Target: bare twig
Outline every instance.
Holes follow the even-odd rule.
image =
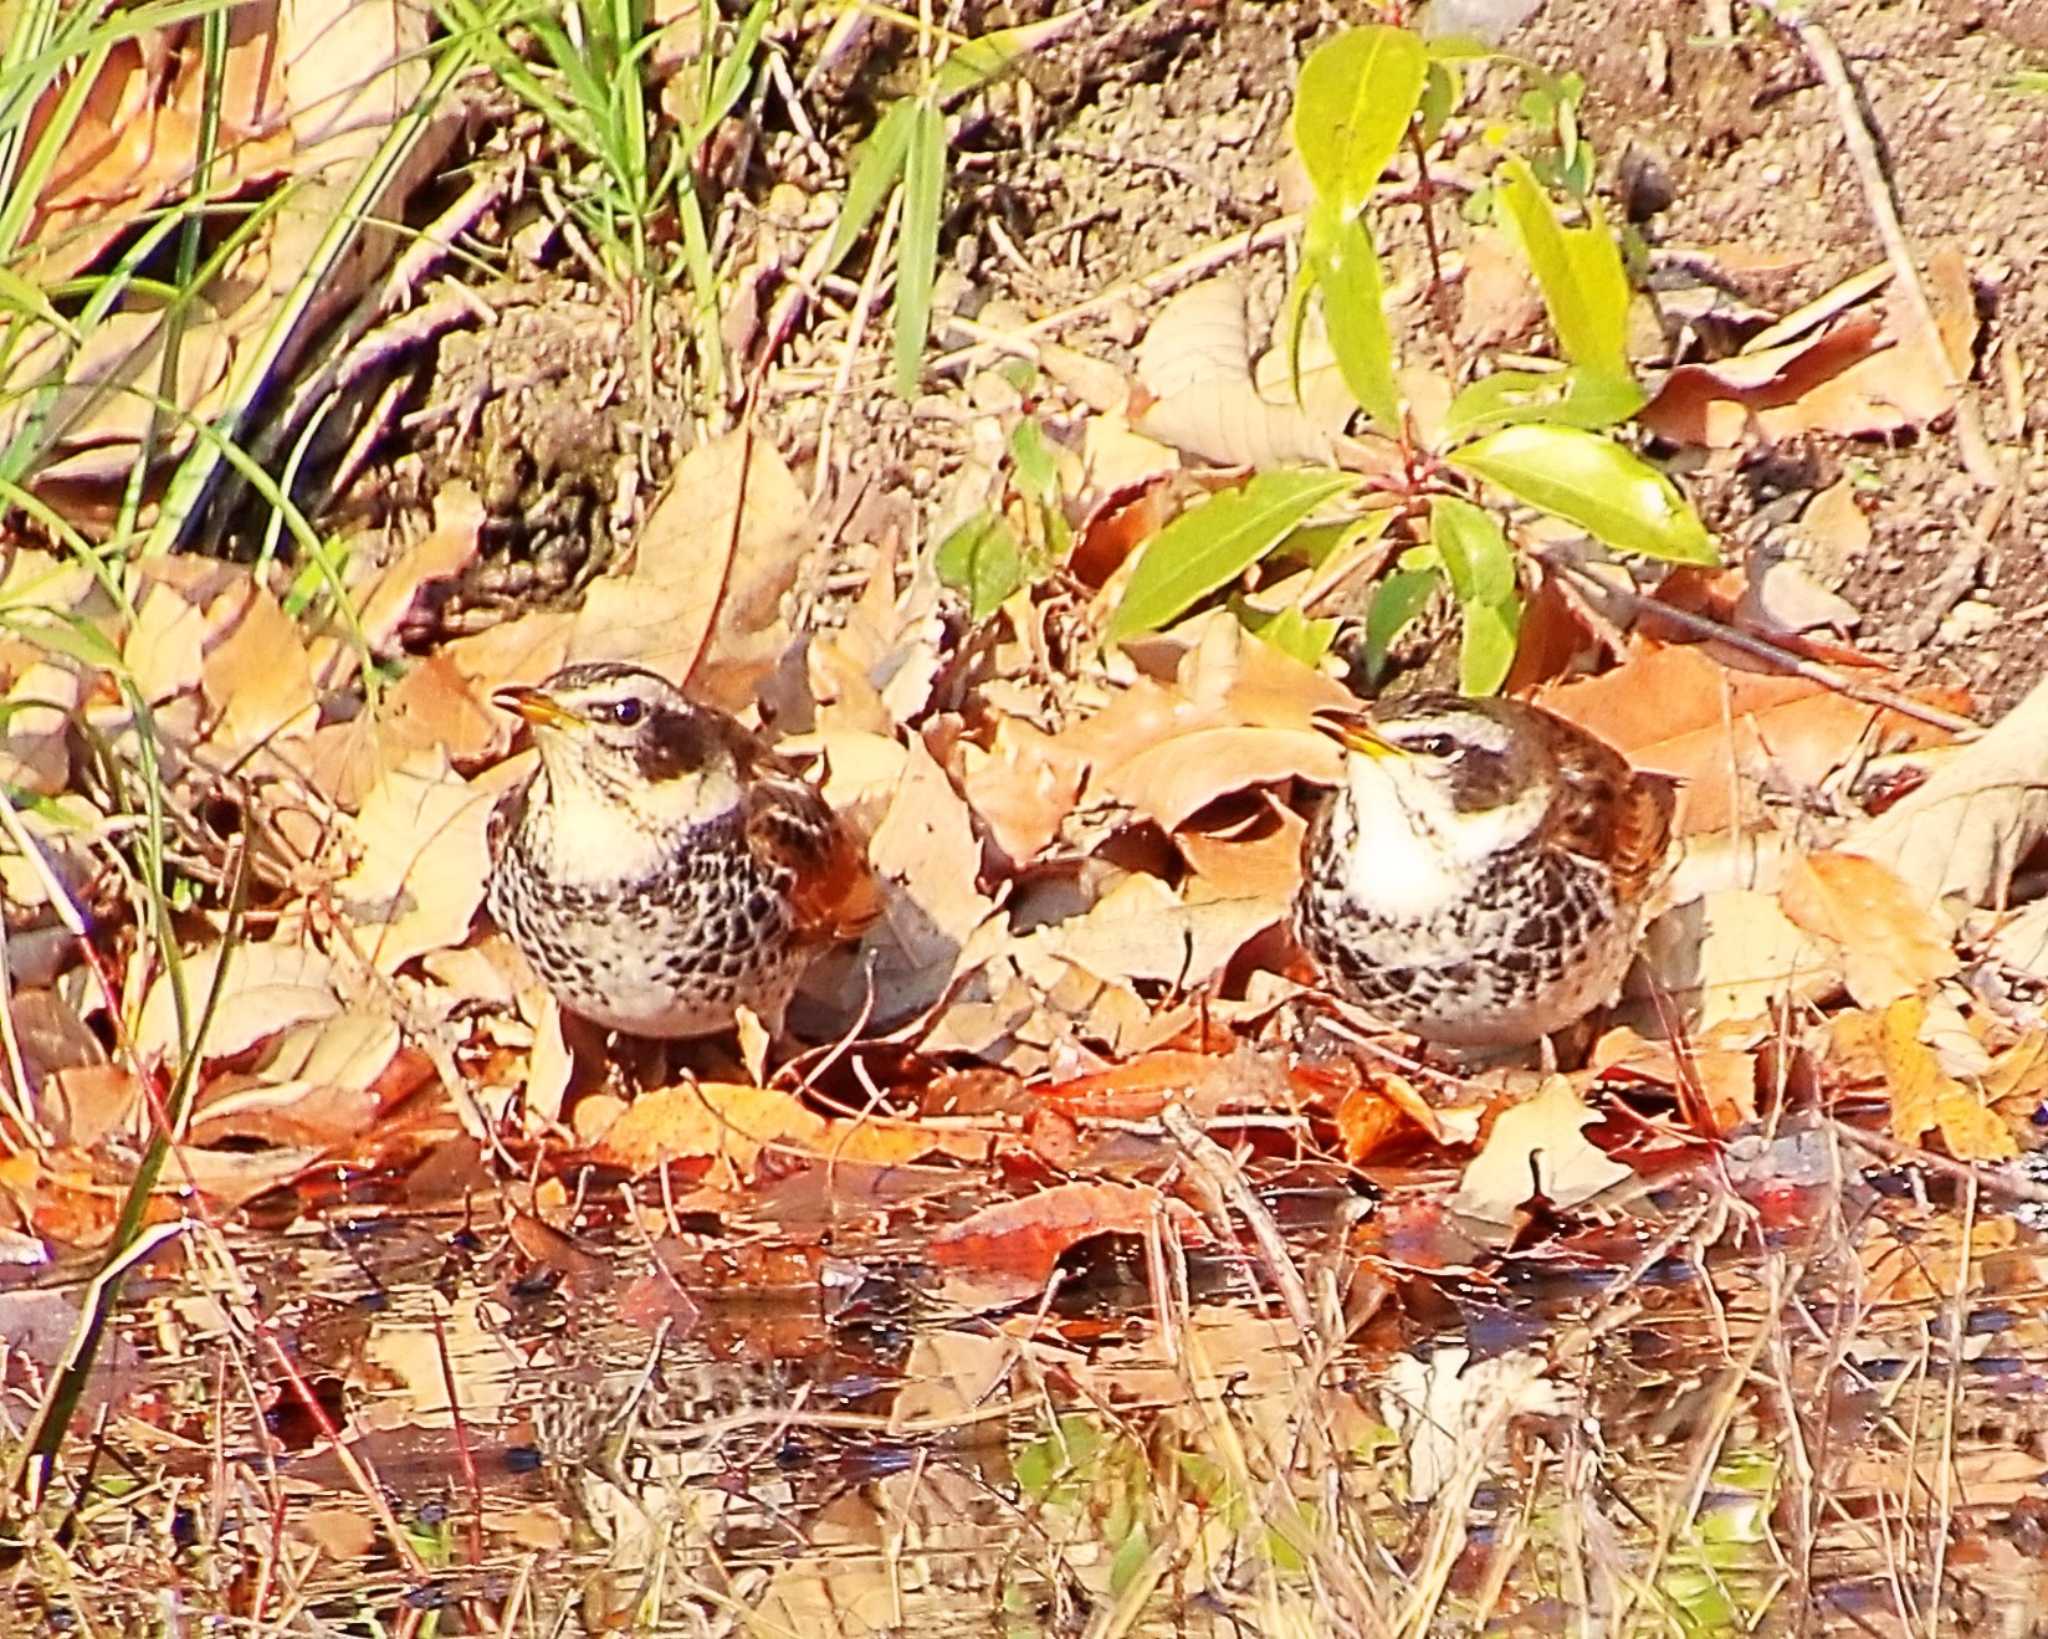
[[[1831,35],[1821,24],[1776,0],[1764,0],[1764,10],[1797,38],[1833,96],[1838,121],[1879,238],[1916,322],[1923,326],[1945,385],[1955,394],[1955,432],[1965,468],[1983,485],[1994,488],[2005,481],[2005,474],[1992,451],[1968,385],[1949,356],[1896,207],[1882,161],[1859,104],[1858,90]]]
[[[1171,1103],[1162,1112],[1161,1123],[1191,1163],[1223,1198],[1238,1210],[1250,1230],[1273,1283],[1305,1341],[1318,1337],[1315,1312],[1306,1288],[1274,1220],[1248,1184],[1240,1169],[1224,1149],[1204,1133],[1183,1104]]]
[[[1635,613],[1649,612],[1697,634],[1729,645],[1785,671],[1847,696],[1957,734],[1976,735],[1982,727],[1973,720],[1911,699],[1892,690],[1859,682],[1835,668],[1803,657],[1777,644],[1607,580],[1553,550],[1536,554],[1548,570],[1585,588],[1595,603],[1612,600],[1624,603]]]

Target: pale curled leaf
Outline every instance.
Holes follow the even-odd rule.
[[[1155,400],[1131,421],[1136,431],[1182,452],[1216,464],[1262,469],[1294,462],[1331,462],[1337,443],[1314,414],[1298,405],[1289,390],[1267,397],[1255,383],[1242,287],[1235,280],[1220,278],[1199,283],[1169,300],[1151,324],[1139,352],[1138,379]]]
[[[1904,996],[1919,995],[1960,968],[1948,930],[1924,902],[1884,865],[1852,853],[1830,852],[1793,860],[1788,869],[1780,900],[1793,922],[1842,946],[1846,985],[1857,1006],[1877,1010]]]
[[[2048,680],[2035,685],[2010,712],[1979,739],[1943,763],[1926,783],[1876,818],[1852,827],[1839,847],[1889,865],[1915,893],[1931,901],[1957,894],[1975,905],[2004,905],[2016,867],[2048,833]]]
[[[1588,1141],[1583,1130],[1602,1119],[1585,1105],[1566,1077],[1552,1076],[1535,1097],[1501,1115],[1446,1206],[1454,1213],[1496,1224],[1513,1224],[1536,1192],[1557,1209],[1573,1208],[1634,1174]]]
[[[231,1057],[262,1040],[310,1020],[330,1019],[340,1012],[339,975],[333,963],[321,953],[294,941],[245,941],[231,946],[223,945],[186,957],[181,965],[187,1020],[195,1030],[218,981],[219,996],[202,1051],[209,1058]],[[146,1058],[177,1055],[181,1045],[175,984],[167,972],[153,983],[136,1027],[136,1049]]]

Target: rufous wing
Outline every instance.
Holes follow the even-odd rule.
[[[792,878],[791,899],[799,936],[825,945],[857,939],[882,911],[881,897],[860,839],[801,776],[762,773],[749,786],[745,837],[757,856],[788,871]]]
[[[1598,742],[1574,738],[1554,747],[1561,786],[1549,820],[1552,839],[1578,855],[1608,864],[1625,888],[1646,888],[1661,872],[1669,853],[1676,792],[1668,778],[1634,771],[1618,753]]]

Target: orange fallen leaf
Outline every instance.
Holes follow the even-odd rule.
[[[982,1209],[961,1222],[940,1230],[927,1245],[933,1261],[942,1266],[997,1270],[1042,1282],[1050,1278],[1061,1256],[1080,1243],[1105,1233],[1144,1237],[1156,1223],[1190,1241],[1206,1240],[1206,1232],[1192,1209],[1149,1186],[1075,1182]]]
[[[1948,1153],[1957,1160],[2004,1160],[2019,1153],[2015,1134],[1978,1094],[1945,1073],[1934,1050],[1918,1038],[1927,1013],[1923,999],[1912,995],[1895,1001],[1884,1011],[1881,1046],[1892,1095],[1892,1134],[1904,1143],[1919,1144],[1928,1133],[1938,1133]]]
[[[1845,978],[1851,996],[1860,1007],[1877,1010],[1900,998],[1921,993],[1960,969],[1945,926],[1893,871],[1875,861],[1854,854],[1830,851],[1791,860],[1780,893],[1781,904],[1794,923],[1843,947]]]
[[[1886,747],[1917,747],[1945,742],[1947,734],[1915,719],[1843,696],[1804,678],[1734,670],[1717,664],[1700,644],[1645,647],[1607,675],[1537,690],[1535,701],[1600,735],[1644,768],[1682,779],[1677,831],[1683,835],[1726,828],[1738,817],[1736,774],[1756,779],[1768,771],[1799,788],[1817,788],[1873,735]]]

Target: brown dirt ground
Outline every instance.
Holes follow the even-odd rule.
[[[1922,257],[1951,246],[1966,257],[1981,308],[1975,399],[2011,486],[1983,537],[1986,491],[1965,473],[1949,430],[1889,442],[1815,437],[1721,461],[1680,460],[1697,504],[1735,557],[1778,545],[1807,499],[1846,473],[1857,479],[1874,538],[1852,561],[1807,565],[1862,612],[1858,643],[1938,677],[1967,679],[1995,711],[2039,673],[2048,650],[2048,561],[2033,543],[2048,519],[2048,419],[2031,403],[2048,349],[2048,299],[2033,271],[2048,260],[2040,178],[2048,173],[2048,97],[2010,83],[2048,43],[2048,26],[2033,9],[1945,0],[1894,6],[1853,0],[1823,18],[1858,78],[1908,237]],[[1057,49],[963,121],[956,135],[933,356],[974,339],[955,317],[1008,326],[1054,314],[1269,220],[1286,209],[1287,112],[1302,58],[1351,8],[1222,0],[1100,26]],[[1830,94],[1793,38],[1752,8],[1656,0],[1621,7],[1550,0],[1505,45],[1588,81],[1581,121],[1611,194],[1627,157],[1638,221],[1652,266],[1698,267],[1740,299],[1782,314],[1883,257]],[[964,458],[1023,407],[989,364],[928,375],[922,395],[907,403],[890,389],[885,318],[869,322],[843,394],[831,391],[847,346],[853,285],[838,281],[765,380],[763,424],[824,499],[843,550],[895,534],[921,543],[973,504],[954,483]],[[525,550],[515,518],[579,518],[614,538],[586,556],[599,565],[644,515],[646,494],[619,499],[616,467],[637,465],[648,495],[689,435],[674,394],[613,386],[612,415],[630,428],[596,451],[582,443],[550,474],[491,464],[519,419],[502,411],[474,457],[447,430],[480,425],[474,342],[445,336],[419,425],[439,432],[405,450],[386,498],[431,496],[437,479],[469,468],[508,526],[479,601],[572,583],[586,555],[532,542],[552,565],[536,578],[503,562]],[[603,305],[547,302],[566,338],[550,349],[527,325],[494,330],[518,356],[498,361],[496,393],[541,376],[584,377],[572,355]],[[1164,283],[1060,333],[1080,351],[1124,364]],[[761,129],[746,192],[760,200],[778,181],[817,186],[819,149],[792,132]],[[1276,313],[1291,269],[1288,251],[1237,259],[1256,319]],[[1421,273],[1417,209],[1394,206],[1388,248],[1398,273]],[[852,104],[820,113],[824,146],[842,156],[870,115]],[[1454,257],[1468,232],[1449,200],[1436,220]],[[1424,322],[1419,299],[1395,321],[1413,339]],[[1055,393],[1029,405],[1056,427],[1062,408]],[[993,13],[963,20],[969,32],[1017,20]],[[1481,92],[1497,114],[1510,94],[1504,82]],[[774,232],[772,214],[749,214],[747,232]],[[649,381],[676,367],[665,349]]]

